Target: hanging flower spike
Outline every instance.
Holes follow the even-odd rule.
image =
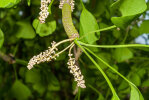
[[[48,47],[48,50],[44,50],[46,51],[40,53],[39,55],[33,56],[33,58],[31,58],[29,62],[27,67],[29,70],[32,69],[35,64],[39,64],[43,62],[46,62],[47,60],[47,62],[52,60],[53,58],[55,60],[57,56],[60,56],[55,54],[57,53],[55,51],[59,50],[55,47],[56,42],[53,41],[51,44],[52,44],[52,47]]]
[[[59,8],[62,9],[63,8],[64,0],[60,0]]]
[[[77,65],[75,65],[75,58],[72,58],[73,54],[71,54],[70,52],[69,53],[68,56],[69,56],[69,59],[67,64],[68,64],[68,67],[70,69],[70,73],[73,74],[74,77],[74,80],[77,82],[77,86],[82,88],[86,88],[86,86],[85,86],[85,80],[83,79],[85,77],[81,74],[80,68]],[[71,48],[70,48],[71,49]],[[71,51],[71,50],[70,51]]]
[[[41,10],[39,14],[40,16],[39,17],[40,23],[45,23],[45,19],[47,18],[49,14],[48,9],[48,4],[52,1],[50,0],[41,0],[41,7],[40,8]]]
[[[58,52],[57,46],[61,45],[63,43],[72,41],[74,39],[66,39],[57,43],[54,41],[50,44],[53,46],[49,47],[48,46],[48,50],[46,50],[43,52],[42,52],[38,55],[32,57],[29,62],[27,67],[29,70],[33,68],[34,65],[39,64],[43,62],[47,62],[46,61],[48,62],[54,59],[55,61],[57,56],[58,58],[59,56],[59,55],[71,47],[74,43],[72,43],[64,49]]]
[[[75,1],[74,0],[70,0],[72,1],[70,2],[72,13],[73,11],[75,8],[74,9],[75,3]]]
[[[72,13],[73,12],[75,4],[74,5],[75,1],[73,0],[71,0],[69,4],[70,4],[71,8]],[[59,8],[62,9],[64,4],[66,1],[64,0],[60,0],[60,3]]]

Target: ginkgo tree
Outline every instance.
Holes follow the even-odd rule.
[[[21,5],[26,4],[19,0],[9,0],[7,1],[3,0],[0,2],[0,6],[2,9],[2,15],[0,18],[4,24],[0,24],[1,28],[0,33],[0,46],[2,50],[0,53],[0,57],[7,62],[11,62],[7,59],[14,60],[12,64],[15,75],[15,81],[10,89],[9,98],[23,99],[32,98],[32,99],[41,98],[45,95],[47,96],[43,99],[55,99],[52,94],[61,91],[66,90],[73,93],[75,97],[71,96],[61,96],[61,93],[56,99],[60,99],[64,98],[69,99],[84,99],[91,100],[89,99],[108,100],[120,100],[126,98],[133,100],[144,100],[144,98],[137,86],[147,86],[148,81],[146,77],[148,63],[142,61],[149,60],[144,53],[148,51],[149,45],[143,44],[135,44],[133,40],[142,33],[138,30],[145,30],[140,27],[138,23],[144,21],[144,19],[139,18],[140,15],[145,16],[147,5],[145,0],[119,0],[115,1],[109,0],[89,0],[86,3],[81,0],[60,0],[60,2],[56,0],[43,0],[39,1],[31,0],[27,0],[27,6],[31,6],[31,12],[26,16],[22,16],[22,10],[16,11],[17,9],[21,8]],[[67,66],[74,78],[75,82],[71,81],[74,84],[70,85],[68,79],[62,80],[63,74],[67,73],[68,70],[62,66]],[[5,36],[12,46],[13,42],[16,45],[11,48],[13,52],[12,56],[7,56],[4,52],[8,50],[5,44],[10,44],[4,42]],[[54,68],[46,64],[40,65],[44,62],[53,62],[49,65],[55,66],[57,68],[54,74]],[[41,97],[31,96],[34,90],[41,95]],[[35,6],[41,4],[40,10],[34,12]],[[17,17],[14,21],[12,16],[16,15],[17,12],[22,17]],[[8,32],[9,34],[13,32],[13,26],[16,31],[13,35],[4,35]],[[4,25],[10,23],[10,30],[7,30]],[[96,96],[92,98],[90,89],[93,90]],[[49,46],[45,51],[39,53],[39,49],[47,48]],[[29,70],[26,69],[26,67],[18,68],[19,64],[26,66]],[[20,46],[21,40],[24,42],[22,47]],[[31,82],[31,91],[28,87]],[[26,54],[29,62],[25,60]],[[141,85],[141,79],[145,80]],[[34,51],[35,49],[34,55],[30,52]],[[25,84],[21,81],[25,79]],[[58,61],[63,61],[63,65],[60,64],[62,63]],[[143,68],[138,66],[139,63]],[[6,10],[9,12],[7,16]],[[20,26],[17,30],[16,26]],[[19,87],[19,91],[15,90]],[[59,32],[64,34],[59,35]],[[22,55],[18,52],[23,52]],[[51,96],[47,93],[52,93]],[[56,43],[55,40],[60,41]],[[126,97],[128,93],[130,96]],[[31,55],[34,56],[30,59]],[[65,72],[60,72],[64,70],[65,69]],[[51,72],[50,76],[47,75]],[[40,36],[36,36],[37,33]],[[26,50],[24,46],[27,46]],[[67,88],[69,83],[69,89]],[[145,98],[149,98],[146,95]],[[69,90],[71,87],[72,91]],[[22,58],[19,57],[20,54]]]

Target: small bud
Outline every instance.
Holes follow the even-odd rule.
[[[73,54],[68,54],[69,57],[73,56]]]

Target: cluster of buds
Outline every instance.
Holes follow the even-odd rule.
[[[75,1],[74,0],[70,0],[72,1],[70,2],[72,13],[73,11],[75,8],[74,9],[75,3]]]
[[[29,70],[33,68],[35,66],[33,65],[39,64],[43,62],[48,62],[52,60],[56,60],[56,56],[57,57],[62,53],[68,49],[69,49],[69,55],[68,53],[69,58],[68,63],[67,63],[68,65],[69,70],[70,68],[70,73],[72,73],[74,77],[74,79],[77,83],[77,86],[82,88],[86,88],[85,83],[84,77],[81,73],[81,70],[80,69],[76,64],[75,58],[72,58],[73,54],[71,54],[71,51],[74,46],[74,42],[73,42],[68,46],[64,49],[58,52],[57,46],[58,47],[60,44],[74,40],[72,39],[67,39],[62,41],[61,41],[57,43],[53,41],[51,44],[53,46],[49,47],[48,48],[48,49],[43,52],[41,52],[41,53],[37,55],[32,57],[29,62],[27,67]]]
[[[75,58],[72,58],[72,54],[68,54],[69,58],[68,63],[67,62],[68,66],[69,70],[70,68],[70,73],[73,74],[74,78],[74,79],[77,83],[77,86],[82,88],[86,88],[85,83],[85,81],[83,75],[81,73],[80,69],[75,63]]]
[[[39,14],[40,16],[39,17],[40,23],[45,23],[45,19],[47,18],[49,14],[48,9],[48,4],[52,1],[50,0],[41,0],[41,7],[40,8],[41,10]]]
[[[73,0],[71,0],[69,4],[70,4],[71,8],[72,13],[73,12],[75,4],[74,5],[75,1]],[[66,3],[67,3],[66,0],[60,0],[60,3],[59,8],[62,9],[65,2]]]
[[[58,50],[55,45],[56,45],[56,42],[53,41],[51,44],[52,44],[52,47],[48,47],[48,50],[44,50],[46,51],[40,53],[39,55],[33,56],[33,58],[31,58],[29,62],[27,67],[29,70],[32,69],[35,64],[40,64],[38,63],[46,62],[47,60],[47,62],[52,60],[53,58],[55,60],[57,56],[60,56],[56,54],[57,49]]]
[[[64,0],[60,0],[59,8],[62,9],[65,1]]]

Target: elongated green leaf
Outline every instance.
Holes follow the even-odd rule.
[[[95,18],[84,6],[82,2],[83,8],[80,18],[80,36],[82,36],[89,32],[91,32],[95,30],[98,30],[99,28],[99,27]],[[100,32],[96,33],[99,35],[97,37],[94,31],[94,33],[92,34],[88,34],[87,38],[86,36],[84,40],[84,41],[90,44],[92,44],[96,42],[99,38]]]
[[[139,95],[137,90],[136,92],[135,86],[134,88],[131,84],[131,95],[130,100],[139,100]]]
[[[20,2],[22,0],[0,0],[0,8],[8,8],[12,7]]]
[[[97,30],[92,31],[85,34],[81,36],[78,40],[80,40],[84,38],[90,36],[88,35],[96,34],[94,33],[99,32],[109,30],[117,27],[114,25],[112,26],[111,26]],[[79,31],[82,31],[82,27],[81,30]],[[80,27],[81,27],[81,26],[80,25]]]
[[[111,100],[120,100],[116,93],[115,93],[112,98]]]
[[[145,0],[117,0],[116,4],[115,2],[114,5],[111,7],[116,7],[114,6],[118,7],[118,8],[120,11],[122,15],[121,17],[112,17],[111,19],[114,24],[119,27],[124,28],[132,21],[147,9],[147,4],[146,6]]]
[[[0,30],[0,49],[2,47],[4,40],[4,35],[1,29]]]
[[[127,81],[131,88],[131,95],[130,100],[144,100],[144,99],[138,88],[130,81],[121,74],[115,69],[103,60],[90,50],[89,49],[85,47],[85,49],[89,52],[99,60],[109,67],[110,69],[116,73],[126,81]],[[134,96],[135,96],[135,97],[134,98]],[[114,99],[113,98],[113,100],[114,100]],[[115,98],[115,100],[116,100],[116,99]]]
[[[96,67],[102,74],[107,82],[111,90],[113,95],[112,100],[120,100],[116,92],[115,91],[115,90],[111,82],[107,76],[101,68],[96,62],[85,50],[76,40],[75,42],[82,50],[88,57],[93,63]]]
[[[90,47],[94,47],[105,48],[120,48],[133,47],[149,47],[149,45],[137,44],[133,44],[119,45],[94,45],[83,43],[85,42],[78,41],[79,44],[82,45]]]
[[[11,89],[11,92],[12,96],[18,100],[22,100],[27,99],[30,95],[31,97],[31,92],[29,88],[20,81],[18,80],[16,80]]]
[[[17,21],[17,26],[18,24],[19,28],[17,32],[17,38],[29,39],[33,39],[36,35],[33,29],[33,28],[29,22],[25,21],[19,21],[18,23]]]
[[[129,84],[131,88],[131,93],[130,100],[144,100],[144,99],[138,88],[133,84]]]
[[[105,100],[102,94],[99,94],[99,96],[97,100]]]
[[[51,11],[51,7],[54,1],[55,0],[52,0],[48,7],[49,9],[48,8],[49,14],[53,13]]]
[[[35,29],[37,34],[40,34],[38,35],[42,37],[47,36],[53,33],[56,29],[56,21],[52,21],[42,24],[40,23],[38,19],[35,19],[33,22],[33,26]]]

